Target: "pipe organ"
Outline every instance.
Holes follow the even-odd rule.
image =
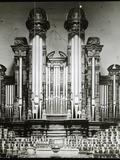
[[[49,119],[49,117],[56,118],[77,120],[86,119],[90,121],[101,121],[119,118],[120,112],[120,65],[111,65],[108,69],[108,75],[100,75],[100,52],[102,51],[103,45],[101,45],[99,37],[89,37],[85,45],[85,31],[88,26],[88,22],[81,6],[76,8],[72,8],[67,15],[64,26],[68,33],[68,42],[66,53],[59,51],[53,51],[49,53],[47,52],[46,39],[46,32],[51,27],[44,9],[36,8],[30,11],[28,18],[26,22],[26,26],[29,31],[29,44],[25,37],[17,37],[14,41],[14,45],[11,46],[14,53],[14,73],[12,77],[5,74],[6,68],[2,65],[0,65],[0,117],[16,121],[32,120],[36,119],[42,120]]]

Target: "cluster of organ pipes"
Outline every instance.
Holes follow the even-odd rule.
[[[32,41],[32,108],[33,118],[38,118],[38,108],[40,112],[40,119],[41,117],[41,108],[42,92],[42,83],[43,73],[42,74],[43,67],[42,69],[43,65],[43,58],[45,58],[41,55],[43,55],[42,51],[43,53],[43,41],[41,37],[37,35],[35,35]]]
[[[47,114],[67,114],[67,82],[68,68],[64,62],[63,66],[62,64],[58,64],[51,66],[49,63],[47,68],[46,66],[46,110]]]
[[[8,116],[8,117],[12,118],[13,113],[13,109],[15,94],[15,85],[5,85],[5,103],[6,113]]]
[[[100,85],[100,102],[101,108],[102,114],[101,112],[102,120],[105,118],[108,118],[108,85]]]
[[[71,84],[72,100],[72,119],[73,117],[73,113],[75,109],[75,118],[79,117],[78,116],[79,111],[80,112],[82,108],[81,103],[82,105],[82,86],[81,88],[82,81],[81,74],[82,76],[81,68],[82,64],[81,66],[82,61],[81,58],[82,60],[81,53],[81,44],[82,46],[80,35],[76,35],[71,38],[71,70],[72,68],[71,75]]]
[[[50,26],[46,14],[44,10],[39,8],[31,10],[27,21],[26,22],[27,29],[29,30],[29,45],[25,37],[17,37],[14,42],[14,46],[11,46],[13,50],[15,55],[14,74],[15,83],[9,83],[5,84],[5,89],[3,83],[0,78],[0,88],[1,86],[0,94],[2,95],[4,92],[2,91],[3,87],[5,92],[5,101],[0,103],[5,105],[7,114],[10,118],[15,110],[14,114],[18,114],[19,120],[22,120],[23,114],[27,114],[26,118],[39,119],[46,119],[48,115],[61,114],[65,114],[66,118],[75,119],[81,119],[84,114],[88,116],[88,120],[93,121],[97,121],[106,119],[115,118],[119,117],[120,113],[120,65],[111,65],[108,69],[108,73],[106,83],[105,80],[105,76],[100,75],[100,53],[102,50],[103,45],[100,44],[100,39],[97,37],[89,37],[86,44],[84,40],[85,35],[85,31],[88,26],[88,22],[86,19],[83,9],[78,7],[79,8],[72,8],[68,14],[66,20],[64,24],[64,28],[68,31],[68,48],[67,53],[63,53],[62,51],[56,52],[47,53],[46,44],[46,33]],[[6,68],[1,65],[0,72],[4,80],[5,75],[4,73]],[[17,103],[15,103],[15,99],[17,99]],[[2,96],[0,100],[3,101]]]

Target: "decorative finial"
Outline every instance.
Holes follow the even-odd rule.
[[[82,8],[82,5],[80,5],[79,8]]]
[[[26,26],[30,33],[30,39],[31,39],[37,34],[44,37],[45,35],[45,34],[50,27],[50,25],[48,19],[48,18],[44,9],[40,8],[35,8],[31,10],[29,14],[29,16],[26,22]]]
[[[64,28],[68,31],[70,36],[72,36],[76,34],[80,34],[80,36],[83,40],[84,38],[84,32],[87,28],[88,26],[88,22],[86,18],[85,14],[82,8],[82,5],[78,5],[80,6],[73,8],[72,7],[68,13],[66,20],[64,24]]]

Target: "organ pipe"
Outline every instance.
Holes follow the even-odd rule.
[[[92,120],[96,119],[95,118],[94,115],[95,117],[95,57],[92,57]]]
[[[19,60],[19,98],[22,99],[22,57],[20,57]]]
[[[116,75],[113,75],[113,116],[116,117]]]

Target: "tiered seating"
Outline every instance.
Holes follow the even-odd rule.
[[[77,135],[70,135],[65,138],[63,147],[67,149],[68,148],[74,149],[75,148],[79,149],[79,153],[83,153],[88,154],[88,153],[92,154],[94,158],[120,158],[120,126],[112,126],[112,127],[108,129],[102,130],[98,132],[92,137],[88,137],[86,138],[81,135],[75,134]],[[6,155],[7,157],[16,156],[20,157],[23,156],[31,154],[35,154],[36,149],[41,148],[45,148],[45,149],[50,147],[51,143],[50,138],[49,140],[46,136],[46,134],[44,134],[41,136],[21,137],[15,137],[15,136],[14,132],[9,131],[6,129],[0,129],[0,155],[2,156]]]
[[[104,158],[120,158],[120,126],[113,126],[108,129],[102,130],[96,133],[93,137],[89,137],[85,138],[83,136],[73,135],[68,136],[65,140],[65,147],[72,148],[79,148],[80,153],[89,153],[93,154],[93,157]]]
[[[4,129],[2,129],[2,131],[0,139],[0,149],[1,147],[0,153],[1,151],[0,155],[3,156],[11,157],[15,156],[19,157],[26,156],[24,155],[29,154],[29,150],[30,148],[34,150],[37,148],[42,147],[47,147],[49,146],[49,142],[45,135],[38,137],[34,136],[28,137],[15,137],[14,133],[13,131],[13,135],[10,135],[11,131],[7,131],[5,135],[4,133]]]
[[[120,156],[120,149],[119,151],[120,143],[120,127],[118,126],[112,126],[112,127],[103,131],[98,132],[95,136],[98,138],[98,142],[96,146],[94,146],[93,151],[94,151],[93,155],[95,156],[93,157],[101,157],[105,158],[103,157],[112,158],[119,158]]]
[[[78,148],[79,145],[80,147],[81,142],[83,137],[78,135],[72,135],[68,136],[68,137],[64,139],[64,147],[67,148]]]

